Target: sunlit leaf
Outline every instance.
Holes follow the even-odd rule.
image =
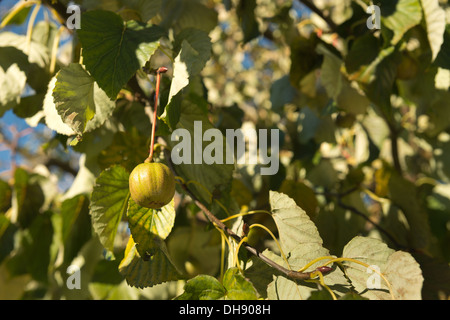
[[[130,286],[141,288],[150,287],[167,281],[176,280],[181,276],[172,263],[164,243],[162,242],[159,247],[151,257],[144,259],[140,257],[132,237],[130,237],[126,248],[124,257],[119,266],[119,272],[123,275]]]
[[[53,93],[54,102],[58,113],[66,124],[78,134],[80,135],[87,130],[91,130],[99,126],[111,115],[115,105],[97,85],[93,78],[86,72],[80,64],[71,63],[68,67],[61,69],[56,77],[56,81]]]
[[[167,238],[174,224],[175,214],[174,202],[173,199],[170,203],[159,209],[151,209],[142,207],[138,205],[130,198],[128,206],[127,214],[130,230],[140,256],[144,257],[148,255],[152,255],[155,249],[159,247],[159,242]]]
[[[188,86],[190,80],[198,74],[203,68],[211,55],[211,42],[207,33],[201,30],[193,29],[185,29],[175,38],[175,47],[179,52],[175,59],[174,65],[173,78],[171,83],[167,106],[165,108],[162,118],[172,129],[176,127],[180,117],[181,100],[182,100],[181,91]]]
[[[0,95],[0,117],[8,110],[13,107],[20,102],[20,97],[25,87],[26,82],[27,78],[24,72],[20,70],[17,64],[13,64],[5,71],[0,67],[0,88],[1,86]]]
[[[427,33],[432,53],[432,62],[436,58],[439,52],[444,41],[444,35],[446,23],[445,11],[440,6],[438,0],[421,0],[425,22],[426,22]]]
[[[378,239],[359,237],[354,237],[345,247],[343,251],[343,257],[355,259],[364,263],[370,266],[361,265],[351,261],[345,261],[346,273],[350,279],[352,284],[361,296],[371,299],[392,299],[392,294],[395,299],[407,300],[410,299],[420,299],[423,280],[422,272],[418,264],[412,256],[408,253],[400,251],[395,252]],[[389,284],[383,278],[380,273],[385,276]]]

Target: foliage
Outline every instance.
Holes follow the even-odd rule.
[[[450,295],[450,46],[449,5],[447,0],[379,0],[381,29],[369,29],[368,1],[229,0],[75,1],[82,9],[80,29],[68,29],[67,0],[51,1],[19,1],[2,19],[0,37],[0,117],[12,111],[31,126],[44,125],[54,132],[37,151],[23,150],[2,131],[2,142],[14,152],[28,158],[27,166],[12,166],[10,176],[0,182],[0,298],[29,299],[447,299]],[[275,175],[260,175],[262,165],[244,162],[172,163],[171,152],[178,144],[171,134],[180,128],[189,131],[194,153],[225,139],[229,129],[280,130],[280,141],[269,141],[269,145],[279,144],[279,169]],[[173,201],[158,210],[140,207],[130,198],[128,177],[133,168],[146,159],[151,143],[151,111],[154,107],[156,70],[163,65],[169,69],[161,80],[154,160],[168,164],[176,174],[177,190]],[[81,284],[77,290],[69,286],[71,266],[78,267]],[[68,189],[57,188],[63,170],[75,175]],[[15,24],[26,24],[26,34],[11,32]],[[216,141],[204,139],[204,133],[213,128]],[[67,157],[75,154],[78,163],[74,169]],[[45,11],[46,18],[35,22],[38,10]],[[260,141],[265,131],[257,131]]]

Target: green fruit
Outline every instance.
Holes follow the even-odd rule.
[[[135,167],[129,177],[129,187],[132,199],[139,205],[147,208],[158,209],[169,203],[173,198],[175,191],[175,179],[171,170],[165,165],[161,163],[142,163]]]

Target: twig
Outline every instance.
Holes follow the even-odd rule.
[[[392,235],[386,230],[367,216],[356,208],[347,204],[343,203],[342,198],[350,194],[359,189],[359,187],[353,187],[348,190],[341,193],[332,193],[328,192],[324,193],[319,193],[328,196],[333,196],[337,198],[337,205],[344,209],[349,211],[361,217],[372,225],[387,237],[397,248],[402,249],[407,249],[406,247],[398,243]]]
[[[337,26],[332,20],[330,17],[325,15],[312,1],[308,0],[298,0],[302,3],[312,11],[318,15],[328,24],[332,31],[336,32],[337,30]]]
[[[161,78],[161,74],[167,72],[168,69],[165,67],[161,67],[156,70],[157,75],[157,80],[155,93],[154,112],[152,122],[152,130],[151,141],[150,152],[148,158],[144,161],[147,162],[151,162],[152,160],[154,149],[155,131],[157,119],[157,111],[159,96],[160,84]]]
[[[246,242],[243,242],[242,245],[247,250],[270,266],[292,279],[299,280],[306,280],[311,278],[311,272],[301,272],[290,270],[278,264],[269,258],[265,256],[255,248],[250,245]],[[229,228],[208,209],[190,190],[184,183],[180,183],[182,187],[188,195],[192,198],[194,202],[204,213],[210,222],[219,228],[227,235],[233,238],[237,243],[241,242],[242,238],[235,233]],[[176,172],[171,161],[169,152],[165,150],[167,161],[172,171],[176,174]]]
[[[391,150],[394,166],[395,169],[401,174],[402,174],[402,170],[401,165],[399,160],[398,143],[398,129],[393,125],[389,123],[391,122],[387,122],[390,131],[391,145]]]

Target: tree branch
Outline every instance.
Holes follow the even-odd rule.
[[[391,145],[391,150],[394,166],[395,169],[401,174],[402,174],[402,170],[399,158],[398,145],[398,129],[388,122],[388,126],[390,131]]]
[[[62,3],[58,1],[46,0],[42,0],[42,3],[51,8],[58,14],[60,18],[60,22],[65,25],[66,25],[67,20],[70,16],[69,12],[68,14],[67,11],[67,7]]]
[[[301,272],[290,270],[278,264],[269,258],[265,256],[255,248],[250,245],[246,242],[243,242],[242,245],[245,249],[255,256],[263,261],[267,264],[280,272],[284,274],[288,277],[295,280],[306,280],[311,278],[311,272]],[[235,233],[229,228],[208,209],[190,190],[184,183],[180,183],[185,192],[192,198],[194,202],[205,214],[209,221],[219,228],[227,235],[233,238],[237,243],[241,242],[242,238]],[[173,165],[171,161],[169,152],[166,151],[165,154],[168,161],[169,166],[176,176],[177,175]],[[327,272],[321,272],[325,274]]]
[[[337,26],[332,20],[329,16],[327,16],[310,0],[298,0],[312,11],[321,17],[329,26],[332,31],[336,32],[337,30]]]
[[[342,198],[350,194],[359,189],[359,187],[353,187],[348,190],[341,193],[324,193],[322,194],[336,197],[338,206],[355,214],[361,217],[372,225],[388,238],[397,248],[402,249],[406,249],[408,248],[398,243],[394,237],[386,230],[367,216],[356,208],[347,204],[343,203]]]

